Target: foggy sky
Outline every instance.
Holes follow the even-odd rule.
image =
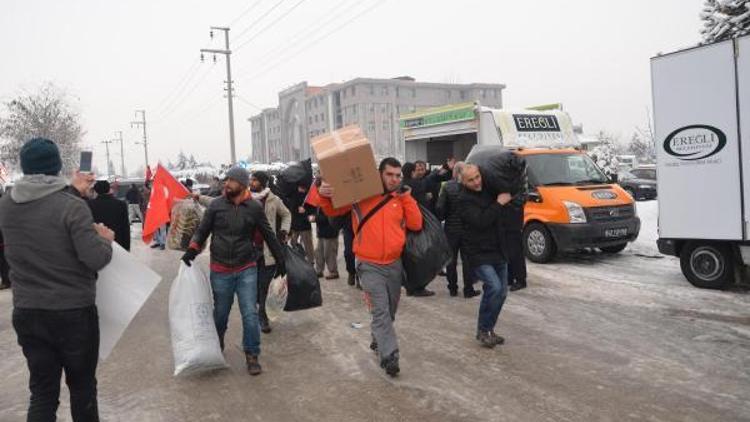
[[[651,103],[649,57],[699,43],[701,0],[608,1],[582,0],[493,1],[339,0],[262,0],[213,2],[190,0],[73,1],[3,0],[0,18],[0,100],[4,101],[49,81],[71,93],[86,130],[85,143],[95,151],[95,162],[102,170],[105,165],[103,140],[114,138],[116,130],[124,131],[126,164],[130,172],[144,163],[143,148],[133,143],[140,140],[140,130],[129,127],[136,109],[147,109],[150,164],[175,158],[179,149],[216,164],[229,161],[227,109],[223,88],[226,67],[222,56],[214,66],[210,54],[205,63],[198,62],[199,48],[224,48],[221,33],[210,41],[209,26],[231,26],[232,68],[236,91],[235,118],[238,158],[250,155],[250,117],[262,108],[277,106],[279,90],[305,80],[316,86],[358,77],[391,77],[407,75],[429,82],[482,82],[507,84],[503,99],[506,108],[560,102],[588,134],[604,130],[628,139],[636,126],[645,126]],[[119,167],[119,146],[112,149],[112,159]],[[353,16],[368,11],[344,27]],[[276,6],[265,19],[257,19]]]

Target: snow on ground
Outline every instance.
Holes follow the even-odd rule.
[[[637,240],[629,245],[628,250],[638,254],[642,254],[648,256],[658,255],[659,253],[656,243],[658,236],[658,200],[652,200],[650,201],[642,201],[636,203],[638,215],[641,220],[641,229]]]

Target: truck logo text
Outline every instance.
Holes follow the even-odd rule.
[[[715,127],[706,125],[692,125],[680,128],[668,135],[664,142],[663,147],[666,153],[679,159],[689,161],[705,159],[718,153],[726,146],[727,138],[725,134],[719,129]]]
[[[557,118],[553,115],[518,114],[514,114],[513,117],[517,132],[560,132],[560,127]]]

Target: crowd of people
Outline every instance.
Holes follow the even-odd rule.
[[[281,195],[270,174],[233,167],[227,171],[221,189],[212,189],[212,195],[192,195],[206,210],[181,260],[190,267],[210,238],[210,276],[214,305],[214,321],[222,350],[234,296],[238,298],[247,371],[251,376],[260,374],[261,333],[272,332],[264,304],[272,278],[286,275],[286,243],[301,249],[320,279],[339,280],[338,257],[341,236],[348,284],[363,290],[371,316],[371,348],[378,356],[381,367],[391,377],[400,372],[398,339],[394,325],[405,274],[401,260],[409,233],[422,230],[425,213],[434,213],[442,222],[453,255],[444,272],[451,297],[459,295],[458,258],[462,261],[463,296],[468,299],[481,294],[475,337],[482,347],[492,348],[505,342],[494,330],[511,284],[513,289],[526,287],[526,275],[520,240],[525,198],[505,191],[496,195],[483,188],[481,168],[449,159],[439,168],[429,172],[425,162],[401,164],[396,158],[385,158],[378,166],[384,192],[345,207],[333,207],[334,186],[318,176],[312,185],[300,184],[292,195]],[[29,420],[54,418],[58,403],[61,372],[65,371],[74,420],[97,420],[96,371],[99,332],[95,296],[96,275],[112,258],[112,241],[129,250],[131,218],[145,219],[151,186],[129,186],[123,202],[114,197],[108,181],[94,181],[93,176],[76,172],[71,182],[60,176],[61,162],[56,143],[38,137],[25,144],[19,156],[24,174],[10,194],[0,200],[0,229],[13,287],[13,324],[30,370]],[[162,226],[151,247],[164,249],[167,228]],[[436,294],[428,289],[406,291],[409,296],[426,297]],[[313,186],[319,196],[317,208],[306,199]],[[483,284],[482,293],[474,288],[477,281]],[[92,185],[96,198],[88,198]]]

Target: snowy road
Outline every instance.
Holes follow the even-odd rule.
[[[133,253],[165,277],[110,357],[99,369],[100,410],[105,421],[203,421],[208,420],[325,421],[523,421],[640,420],[663,421],[750,420],[750,293],[739,288],[729,292],[698,290],[685,281],[674,258],[655,256],[655,202],[642,202],[638,209],[644,221],[642,238],[619,255],[595,253],[565,255],[550,265],[530,265],[529,288],[509,296],[497,330],[507,338],[507,344],[495,350],[480,349],[473,339],[479,299],[449,298],[443,278],[431,284],[438,295],[432,298],[403,298],[397,322],[402,358],[402,375],[394,381],[384,376],[369,348],[368,319],[359,292],[345,285],[345,280],[323,281],[324,308],[284,316],[271,335],[264,335],[263,354],[264,374],[254,379],[245,374],[239,345],[239,316],[235,307],[229,329],[227,358],[232,369],[196,378],[174,379],[167,318],[168,285],[176,274],[178,252],[156,252],[140,247]],[[27,373],[10,324],[10,292],[0,292],[0,371],[5,375],[0,384],[0,421],[22,421],[27,398]],[[69,420],[64,389],[61,420]],[[351,322],[364,322],[363,329],[352,329]]]

